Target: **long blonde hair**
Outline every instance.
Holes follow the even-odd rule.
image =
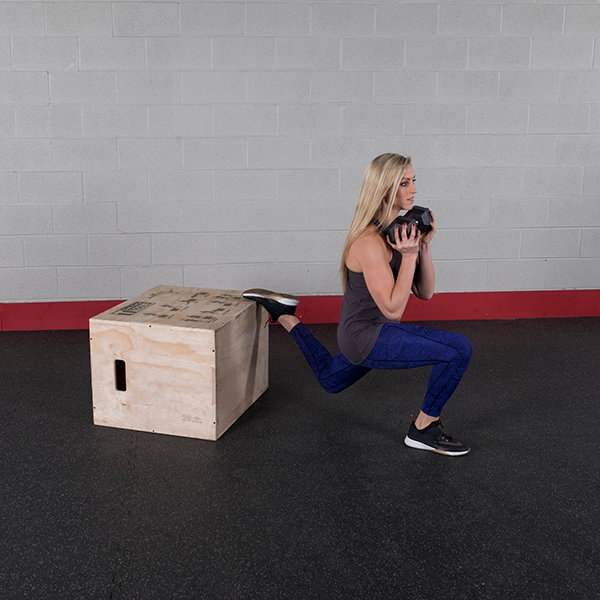
[[[386,153],[377,157],[370,163],[365,172],[349,231],[346,239],[342,256],[340,269],[344,290],[347,282],[348,272],[346,262],[351,246],[370,224],[373,224],[378,217],[382,223],[387,223],[391,215],[393,202],[407,166],[412,163],[410,158],[391,153]],[[381,214],[383,207],[385,211]]]

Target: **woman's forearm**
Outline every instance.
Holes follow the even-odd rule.
[[[430,244],[422,244],[419,253],[419,259],[416,266],[412,288],[415,295],[421,299],[428,300],[433,296],[435,288],[435,273],[430,246]]]

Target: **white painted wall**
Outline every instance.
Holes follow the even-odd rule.
[[[439,226],[435,247],[439,291],[527,290],[600,287],[600,2],[499,3],[487,2],[296,2],[44,2],[0,1],[0,300],[7,302],[131,297],[157,283],[237,289],[260,285],[301,294],[339,294],[338,260],[364,168],[373,157],[388,150],[413,156],[421,202],[435,210]]]

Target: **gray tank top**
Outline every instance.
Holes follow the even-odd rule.
[[[341,351],[349,361],[356,365],[360,364],[367,358],[374,346],[384,324],[392,322],[385,317],[374,301],[367,287],[363,274],[349,270],[347,283],[343,301],[337,333],[338,343]],[[396,280],[400,267],[402,256],[400,252],[392,249],[393,255],[389,264]]]

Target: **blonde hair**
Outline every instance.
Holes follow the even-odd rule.
[[[382,223],[387,223],[391,215],[393,205],[393,201],[385,201],[394,199],[404,174],[406,167],[412,163],[410,158],[391,153],[386,153],[377,157],[370,163],[365,172],[349,231],[346,239],[342,256],[340,270],[342,277],[342,283],[345,290],[348,276],[348,269],[346,265],[346,261],[351,246],[370,224],[374,223],[376,219],[380,218]],[[386,209],[381,215],[382,208]]]

